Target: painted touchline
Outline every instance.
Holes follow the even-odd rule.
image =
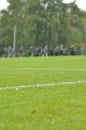
[[[81,84],[83,83],[84,85],[86,82],[86,80],[83,80],[79,81],[70,81],[64,82],[50,83],[44,83],[38,84],[40,83],[30,85],[18,86],[13,86],[7,87],[9,86],[5,87],[0,87],[0,90],[5,90],[14,89],[19,90],[17,89],[28,88],[34,88],[47,87],[53,86],[64,85],[68,85]]]

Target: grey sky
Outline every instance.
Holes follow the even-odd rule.
[[[86,10],[86,0],[76,0],[76,3],[79,7],[80,8],[84,10]],[[7,0],[0,0],[0,10],[5,9],[6,9],[8,5]],[[66,3],[69,3],[73,1],[74,0],[62,0]]]

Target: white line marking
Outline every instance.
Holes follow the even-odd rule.
[[[57,71],[55,70],[61,71],[59,70],[70,71],[86,71],[86,69],[84,67],[83,69],[81,68],[76,69],[78,68],[8,68],[9,71],[9,69],[12,70],[32,70],[30,71],[35,70],[36,71],[43,70],[44,71],[49,70],[50,71],[54,70]],[[0,68],[0,70],[3,70],[5,68]]]
[[[0,87],[0,90],[5,90],[12,89],[16,89],[16,90],[24,88],[34,88],[47,87],[53,86],[64,85],[68,85],[81,84],[86,84],[86,80],[83,80],[79,81],[72,81],[64,82],[52,83],[38,84],[28,85],[20,86],[16,86],[4,87]]]
[[[84,69],[80,68],[79,69],[75,68],[12,68],[15,70],[37,70],[35,71],[40,70],[44,70],[42,71],[46,70],[44,71],[48,70],[52,70],[50,71],[54,70],[58,70],[59,72],[59,70],[70,71],[86,71],[85,67]]]

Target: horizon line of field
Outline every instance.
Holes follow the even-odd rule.
[[[19,86],[11,86],[7,87],[9,86],[5,87],[0,87],[0,91],[2,90],[6,90],[10,89],[8,90],[16,89],[16,90],[24,88],[35,88],[48,87],[55,87],[63,85],[69,85],[82,84],[86,84],[86,80],[82,80],[80,81],[70,81],[64,82],[50,83],[46,83],[42,84],[44,83],[38,84],[40,83],[36,84],[29,85]]]

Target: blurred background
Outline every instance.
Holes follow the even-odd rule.
[[[48,54],[47,55],[67,55],[71,54],[71,48],[73,48],[75,52],[73,53],[78,54],[85,54],[86,50],[86,18],[85,1],[82,0],[82,4],[80,4],[80,0],[76,1],[76,0],[48,0],[10,0],[4,1],[6,2],[0,0],[1,5],[0,18],[0,56],[2,56],[4,52],[9,53],[8,50],[13,51],[14,55],[19,56],[22,51],[22,55],[27,56],[31,55],[31,53],[31,51],[35,52],[32,55],[37,55],[39,54],[36,54],[39,49],[40,51],[40,55],[45,55],[45,53],[43,54],[42,53],[47,50]],[[64,53],[60,54],[60,49],[63,49]],[[58,54],[54,51],[59,48],[59,50]]]

